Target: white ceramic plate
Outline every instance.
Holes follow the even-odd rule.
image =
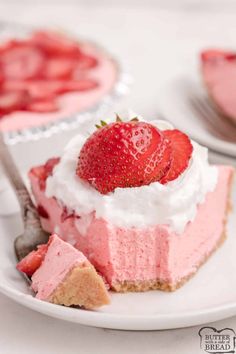
[[[0,218],[0,228],[1,232],[0,243],[0,291],[15,301],[34,310],[50,316],[86,325],[116,329],[131,330],[154,330],[176,328],[202,324],[236,315],[236,283],[235,279],[236,269],[236,259],[235,255],[236,243],[236,210],[229,218],[228,229],[228,240],[184,287],[173,293],[167,293],[159,291],[152,291],[144,293],[111,294],[112,299],[111,304],[97,311],[88,311],[80,309],[68,308],[36,300],[27,285],[15,268],[16,261],[13,249],[13,240],[22,230],[22,223],[19,215],[17,214]],[[236,183],[234,189],[234,205],[236,205]],[[0,193],[0,204],[2,203]]]
[[[168,82],[165,85],[160,91],[158,95],[158,108],[163,118],[171,122],[177,128],[185,132],[198,142],[217,152],[226,154],[231,156],[236,157],[236,143],[228,142],[220,139],[207,129],[207,125],[204,123],[203,119],[199,119],[199,116],[195,114],[190,104],[189,95],[191,94],[201,98],[206,96],[202,83],[198,77],[192,73],[193,74],[179,76]]]

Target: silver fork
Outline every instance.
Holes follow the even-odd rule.
[[[18,260],[20,260],[39,245],[48,241],[48,234],[42,229],[38,213],[32,201],[29,193],[16,166],[10,153],[4,141],[3,135],[0,131],[0,160],[8,178],[15,192],[19,202],[21,210],[22,217],[24,225],[24,230],[23,234],[19,236],[15,239],[14,246],[16,255]]]
[[[48,234],[42,229],[37,211],[32,201],[27,189],[7,147],[4,142],[4,138],[2,133],[0,131],[0,160],[8,178],[15,192],[19,202],[21,210],[22,217],[24,225],[24,233],[16,238],[14,244],[15,252],[18,260],[20,260],[36,247],[39,244],[47,242],[48,238]],[[14,27],[16,35],[18,35],[18,29],[25,32],[27,34],[28,30],[27,26],[15,23],[13,24],[8,22],[0,21],[0,35],[2,39],[7,38],[12,36],[12,28]]]
[[[233,123],[229,122],[227,118],[220,114],[205,97],[199,97],[193,94],[189,96],[189,100],[191,107],[198,116],[200,120],[201,119],[205,126],[208,125],[208,129],[216,136],[226,141],[234,143],[236,142],[236,126],[233,125]]]

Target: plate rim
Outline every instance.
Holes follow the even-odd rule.
[[[208,301],[203,303],[201,307],[196,307],[189,310],[188,308],[183,310],[176,308],[175,312],[167,312],[161,313],[156,310],[152,312],[132,313],[128,314],[128,307],[125,307],[125,311],[120,313],[117,310],[109,312],[97,310],[98,311],[90,311],[82,309],[77,309],[65,307],[53,304],[37,299],[31,294],[23,290],[19,289],[15,285],[19,280],[24,285],[24,279],[17,271],[14,265],[16,261],[13,248],[13,237],[7,237],[7,232],[4,236],[4,223],[8,224],[10,219],[3,217],[0,221],[3,220],[3,236],[2,240],[3,248],[3,267],[0,268],[0,292],[14,301],[28,308],[52,317],[88,326],[124,330],[137,330],[141,331],[152,330],[160,330],[189,327],[220,320],[236,315],[236,299],[232,298],[223,298],[223,302],[219,299],[215,305]],[[231,215],[229,220],[228,237],[232,241],[234,236],[233,232],[235,224],[236,209]],[[7,269],[13,269],[14,273],[13,283],[8,282],[12,280],[5,271],[4,260],[7,262]],[[233,195],[234,206],[236,206],[236,179],[234,179],[233,188],[234,188]],[[127,294],[119,294],[119,296],[124,296]],[[17,274],[17,280],[14,279]],[[184,292],[182,297],[184,300]]]
[[[199,310],[188,311],[180,313],[171,314],[161,314],[145,315],[141,314],[137,315],[132,314],[128,315],[124,314],[117,314],[95,311],[91,311],[80,309],[69,308],[39,300],[29,294],[23,294],[19,291],[7,286],[2,286],[0,283],[0,292],[14,301],[30,309],[48,316],[71,322],[94,327],[122,330],[140,331],[155,330],[162,330],[184,328],[203,324],[228,318],[236,315],[236,302],[219,305],[211,308]],[[74,315],[75,310],[78,315]]]

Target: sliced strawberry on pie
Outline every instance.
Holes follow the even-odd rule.
[[[160,183],[164,184],[173,180],[174,180],[185,171],[189,164],[189,161],[192,155],[193,148],[190,140],[188,136],[182,132],[176,129],[172,130],[167,130],[163,131],[164,136],[169,140],[171,148],[171,161],[170,166],[168,170],[164,176],[160,179]]]
[[[44,113],[55,112],[59,110],[59,108],[55,100],[51,99],[46,99],[42,100],[43,99],[35,101],[29,103],[26,107],[27,112],[28,111],[40,113]]]
[[[10,49],[15,48],[13,47],[17,47],[22,44],[22,41],[20,41],[15,39],[12,39],[5,41],[0,44],[0,55],[4,54],[6,52]]]
[[[62,86],[61,91],[62,93],[66,92],[77,91],[86,91],[94,89],[98,87],[98,83],[96,80],[92,79],[81,79],[79,80],[75,80],[65,81],[65,82]]]
[[[4,80],[4,82],[2,84],[2,89],[5,91],[28,91],[29,85],[30,85],[28,81],[24,80],[15,80],[9,79],[11,80]]]
[[[3,74],[6,79],[14,79],[16,80],[29,79],[37,77],[41,74],[45,61],[42,53],[39,49],[25,45],[14,47],[5,52],[1,55],[0,60],[1,65]]]
[[[13,49],[25,47],[35,47],[35,45],[32,45],[31,39],[29,38],[27,39],[21,39],[23,40],[17,39],[10,39],[1,43],[0,46],[0,56],[4,56],[6,52],[7,53],[9,52]]]
[[[26,107],[29,97],[26,91],[3,91],[1,92],[0,93],[0,114],[3,115],[8,114],[14,111],[18,110],[22,110]]]
[[[0,87],[2,88],[4,81],[4,77],[2,69],[0,67]]]
[[[96,81],[92,79],[82,79],[80,80],[75,81],[59,80],[51,80],[45,81],[43,80],[35,81],[29,84],[29,88],[28,86],[30,96],[35,99],[45,99],[50,98],[50,99],[60,94],[75,91],[79,91],[77,92],[91,90],[97,87],[98,85],[97,81]]]
[[[8,80],[3,83],[3,89],[7,92],[12,91],[21,93],[22,91],[28,93],[29,99],[25,108],[30,111],[37,112],[43,112],[41,113],[47,112],[46,108],[48,108],[48,112],[50,112],[58,110],[58,106],[55,100],[56,97],[63,85],[63,81],[54,80],[50,81],[40,80]]]
[[[76,65],[76,70],[80,71],[87,70],[94,68],[98,65],[98,60],[94,57],[90,55],[85,54],[83,53],[78,59]]]
[[[46,63],[44,70],[44,75],[46,79],[69,79],[75,67],[75,60],[66,58],[60,58],[52,57],[54,58],[49,58]]]
[[[16,268],[20,271],[24,273],[29,276],[32,276],[37,269],[39,268],[43,261],[46,254],[48,248],[48,244],[43,244],[39,246],[38,245],[37,250],[31,252],[17,264]]]
[[[34,100],[43,100],[52,99],[56,97],[57,95],[63,91],[64,81],[60,80],[35,80],[27,83],[27,88],[30,95]]]
[[[51,31],[38,31],[33,34],[32,38],[32,42],[44,51],[46,54],[55,56],[56,55],[64,55],[72,57],[76,57],[80,55],[80,49],[77,43],[77,42],[72,39],[67,37],[60,33]]]
[[[236,124],[236,52],[232,52],[223,50],[219,50],[212,49],[201,52],[201,66],[203,79],[208,93],[209,98],[214,102],[216,108],[226,117],[230,119]]]

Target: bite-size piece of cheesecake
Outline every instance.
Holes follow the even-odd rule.
[[[210,166],[207,157],[207,149],[192,141],[183,133],[162,121],[153,121],[147,122],[137,119],[124,122],[118,117],[117,122],[107,124],[103,122],[90,136],[86,130],[82,131],[68,144],[61,159],[51,159],[44,165],[32,168],[29,175],[33,192],[41,218],[43,228],[50,232],[57,232],[63,239],[72,244],[83,253],[106,280],[112,289],[119,292],[130,291],[143,291],[154,289],[173,291],[185,283],[221,244],[226,236],[226,222],[230,204],[230,191],[234,169],[230,166]]]
[[[18,263],[17,269],[31,277],[32,283],[32,288],[35,292],[38,299],[57,304],[68,306],[77,305],[89,309],[97,308],[110,302],[108,293],[104,282],[102,278],[96,271],[92,265],[83,254],[68,243],[63,241],[55,234],[50,237],[48,244],[38,246],[37,250],[33,251]]]

